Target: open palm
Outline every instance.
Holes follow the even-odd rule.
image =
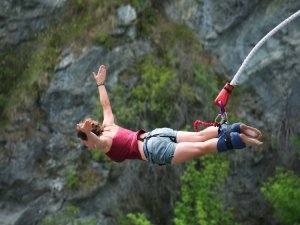
[[[93,74],[95,81],[96,79],[97,85],[103,85],[105,81],[106,77],[106,67],[103,65],[102,64],[99,68],[97,75],[94,71]]]

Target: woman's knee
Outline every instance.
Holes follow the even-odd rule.
[[[195,143],[195,151],[194,151],[196,155],[196,156],[200,156],[207,153],[208,149],[207,144],[206,146],[206,142],[197,142],[199,143]]]

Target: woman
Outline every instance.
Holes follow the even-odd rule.
[[[93,72],[98,88],[104,119],[101,126],[97,121],[90,119],[86,119],[77,125],[77,132],[78,136],[88,148],[94,149],[98,149],[114,161],[121,162],[127,159],[138,159],[148,161],[154,164],[164,165],[167,164],[178,164],[202,155],[209,153],[226,151],[229,149],[243,149],[247,144],[254,145],[259,145],[263,143],[258,140],[261,136],[261,132],[254,128],[241,123],[237,123],[230,125],[223,125],[219,127],[209,127],[199,132],[176,131],[169,128],[159,128],[149,132],[142,130],[134,132],[121,127],[115,124],[114,117],[108,95],[105,87],[106,69],[104,65],[101,65],[97,74]]]

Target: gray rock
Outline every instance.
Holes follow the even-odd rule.
[[[136,27],[134,26],[130,26],[132,27],[129,27],[127,31],[127,35],[132,41],[136,39],[137,35]]]
[[[127,6],[122,6],[119,8],[118,8],[117,12],[118,24],[121,26],[127,26],[131,25],[135,21],[137,17],[135,9],[129,5],[125,5]]]
[[[72,64],[74,60],[74,56],[70,48],[68,48],[64,50],[61,55],[61,60],[57,66],[55,67],[55,71],[62,70],[60,69],[65,69]]]
[[[58,20],[66,4],[67,0],[57,0],[53,1],[49,0],[43,1],[24,1],[2,0],[0,3],[0,50],[7,44],[16,45],[22,41],[27,40],[32,38],[40,31],[44,30],[50,23]]]

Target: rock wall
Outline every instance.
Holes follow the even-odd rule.
[[[58,20],[61,15],[66,4],[67,0],[54,0],[56,1],[48,0],[42,1],[24,0],[26,1],[18,0],[2,0],[0,3],[0,50],[6,45],[15,45],[21,42],[29,39],[34,37],[41,31],[46,29],[51,22]]]
[[[98,103],[94,81],[89,74],[97,69],[100,62],[109,65],[108,88],[113,88],[119,76],[131,62],[153,50],[150,42],[136,39],[134,20],[138,19],[131,7],[121,7],[118,12],[121,26],[114,31],[120,35],[127,35],[130,40],[126,43],[109,50],[101,46],[84,47],[75,53],[71,47],[67,47],[62,53],[46,92],[20,118],[5,131],[1,131],[0,148],[0,225],[24,225],[39,224],[44,215],[58,212],[68,201],[80,207],[82,217],[95,216],[101,225],[117,224],[114,217],[116,206],[121,207],[125,210],[155,208],[151,210],[165,216],[161,219],[161,224],[170,224],[170,219],[176,197],[179,193],[181,166],[159,168],[140,162],[126,162],[110,170],[103,161],[94,162],[90,153],[77,140],[74,133],[74,125],[85,116],[90,114]],[[271,209],[259,192],[260,185],[269,176],[273,174],[276,167],[281,165],[299,171],[299,166],[295,158],[295,152],[290,142],[290,136],[300,136],[299,123],[299,113],[300,105],[297,94],[300,84],[298,59],[300,54],[299,41],[300,32],[298,19],[282,30],[257,53],[246,70],[240,85],[235,89],[241,89],[238,100],[233,99],[239,112],[238,118],[261,128],[265,136],[265,146],[260,149],[248,147],[246,151],[228,153],[231,171],[225,185],[226,205],[235,208],[235,216],[243,224],[279,224],[271,217]],[[176,0],[164,2],[165,15],[173,22],[187,24],[196,34],[206,50],[216,55],[228,72],[227,79],[231,79],[245,57],[252,48],[267,32],[300,7],[300,1],[268,1],[228,0],[223,2],[206,0]],[[49,22],[58,18],[67,1],[2,1],[0,9],[0,46],[7,44],[15,44],[32,37],[32,31],[36,32],[45,28]],[[80,174],[77,188],[70,188],[70,178],[74,174]],[[42,110],[45,121],[35,122],[34,109]],[[22,136],[17,132],[21,122],[24,129]],[[229,104],[228,109],[233,106]]]

